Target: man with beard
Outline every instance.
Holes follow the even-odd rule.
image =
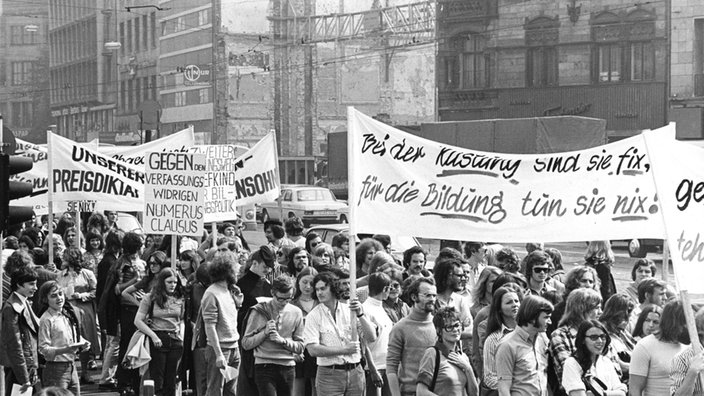
[[[463,281],[467,276],[463,269],[461,260],[455,259],[449,259],[442,261],[435,266],[433,273],[438,294],[436,304],[436,308],[448,306],[454,307],[463,326],[461,338],[463,341],[463,348],[468,355],[471,355],[471,343],[473,324],[471,312],[471,305],[469,301],[457,293],[463,290],[464,286]]]
[[[498,386],[499,396],[509,396],[513,395],[526,396],[544,396],[548,395],[547,376],[548,352],[548,339],[546,333],[553,307],[551,303],[542,297],[530,295],[526,297],[521,304],[516,319],[517,327],[500,342],[496,355],[496,370],[498,378]]]
[[[426,349],[434,345],[438,336],[432,321],[438,291],[432,278],[419,278],[412,282],[408,289],[408,294],[413,302],[413,306],[409,315],[394,325],[389,336],[386,366],[389,387],[393,396],[416,395],[416,382],[418,374],[420,361],[419,357],[423,355]]]

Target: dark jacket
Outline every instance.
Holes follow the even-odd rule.
[[[38,366],[38,343],[37,338],[39,322],[37,317],[28,305],[24,304],[16,294],[12,292],[2,308],[2,326],[0,332],[0,365],[12,369],[15,376],[20,384],[34,382],[36,378],[30,378],[30,372],[36,373]]]

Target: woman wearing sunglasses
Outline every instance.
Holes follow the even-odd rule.
[[[562,385],[569,396],[585,396],[590,390],[593,394],[615,396],[620,395],[625,396],[627,391],[626,385],[622,383],[613,363],[605,354],[609,346],[611,339],[605,327],[599,321],[593,319],[582,322],[579,326],[575,342],[576,349],[573,355],[565,361],[563,370]]]

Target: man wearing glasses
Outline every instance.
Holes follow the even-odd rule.
[[[549,275],[551,260],[548,254],[541,250],[533,250],[525,259],[525,276],[528,281],[528,290],[531,295],[544,296],[545,293],[555,291],[556,289],[547,283]]]
[[[464,271],[461,262],[457,259],[448,259],[436,264],[433,274],[437,288],[438,296],[437,295],[436,309],[448,306],[454,307],[464,328],[461,337],[463,341],[463,348],[468,355],[471,355],[471,343],[473,324],[470,301],[458,294],[463,288],[467,275]]]
[[[254,350],[254,381],[258,389],[260,396],[287,396],[292,394],[295,376],[295,356],[303,352],[303,332],[304,328],[302,311],[290,303],[294,294],[294,279],[286,275],[281,275],[274,280],[271,289],[272,300],[257,304],[251,308],[242,340],[242,347],[247,350]]]

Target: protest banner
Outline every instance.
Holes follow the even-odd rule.
[[[408,235],[410,229],[414,235],[430,238],[508,242],[540,241],[544,242],[606,240],[640,238],[664,238],[663,225],[643,138],[639,135],[617,142],[585,150],[552,154],[522,155],[483,152],[456,147],[424,139],[405,133],[350,108],[348,112],[348,140],[349,150],[350,210],[357,232]]]
[[[195,145],[195,140],[193,126],[189,127],[180,131],[150,142],[135,146],[104,146],[100,147],[99,151],[113,158],[141,167],[145,167],[145,157],[148,152],[188,152],[189,148]]]
[[[236,218],[236,207],[256,203],[274,201],[280,194],[280,181],[278,175],[278,166],[276,145],[274,133],[270,133],[260,140],[255,146],[243,153],[238,145],[204,145],[194,146],[190,151],[205,154],[207,158],[207,171],[205,177],[205,222]]]
[[[32,158],[34,163],[32,170],[13,176],[13,180],[27,182],[33,184],[33,195],[17,200],[18,204],[32,206],[36,215],[48,214],[48,179],[47,150],[46,146],[31,143],[17,138],[17,154]],[[143,157],[147,151],[183,151],[194,143],[193,129],[189,128],[140,146],[98,146],[96,140],[88,143],[77,143],[94,150],[97,147],[98,152],[112,157],[116,159],[122,159],[143,168],[144,164]]]
[[[144,217],[143,227],[147,233],[178,235],[190,235],[199,237],[203,234],[204,177],[206,169],[206,156],[202,154],[175,152],[155,152],[147,154],[145,186]]]
[[[704,294],[704,228],[702,224],[704,217],[704,149],[688,143],[675,140],[657,130],[643,132],[652,168],[652,174],[659,198],[677,285],[679,290],[685,290],[691,293]]]
[[[132,166],[121,161],[115,160],[88,148],[84,145],[70,140],[47,131],[48,151],[48,164],[50,180],[48,199],[54,204],[53,211],[63,211],[68,209],[68,205],[72,204],[72,209],[84,211],[106,210],[129,211],[140,211],[144,205],[143,187],[144,183],[144,172],[140,169]]]

